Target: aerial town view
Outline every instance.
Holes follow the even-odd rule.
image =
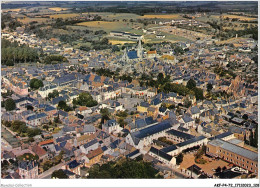
[[[205,2],[201,1],[153,1],[114,1],[108,2],[91,1],[87,2],[73,1],[7,1],[1,3],[1,179],[252,179],[258,179],[258,1]]]

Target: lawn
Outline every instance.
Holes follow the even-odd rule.
[[[179,14],[148,14],[146,15],[145,15],[139,18],[154,19],[179,19],[183,17]]]

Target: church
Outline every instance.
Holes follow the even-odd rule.
[[[141,41],[140,39],[137,47],[137,50],[133,50],[129,51],[125,48],[124,54],[123,55],[121,59],[121,61],[126,63],[133,62],[142,61],[143,59],[143,51]]]

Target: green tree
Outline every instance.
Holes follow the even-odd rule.
[[[67,112],[74,110],[73,109],[73,108],[67,105],[65,101],[59,101],[58,106],[58,108],[63,110]]]
[[[216,170],[217,173],[220,173],[222,169],[219,165],[215,170]]]
[[[187,108],[189,108],[192,104],[192,102],[187,98],[185,98],[184,102],[184,106]]]
[[[18,160],[20,161],[27,160],[31,161],[32,160],[38,160],[39,158],[40,157],[36,154],[34,155],[30,153],[25,153],[22,155],[17,157]]]
[[[100,110],[101,116],[102,114],[101,124],[103,124],[105,120],[110,120],[110,116],[109,118],[110,114],[110,113],[108,109],[109,108],[103,108]]]
[[[207,86],[207,91],[210,92],[213,88],[212,84],[210,83],[208,83]]]
[[[162,176],[158,175],[158,170],[154,169],[151,164],[143,161],[139,161],[128,159],[122,159],[115,162],[112,161],[102,165],[97,164],[92,166],[89,171],[89,175],[88,178],[101,178],[99,179],[108,178],[114,178],[112,179],[120,178],[124,179],[129,178],[139,179],[142,178],[148,179],[155,178],[163,178]]]
[[[73,104],[76,105],[91,107],[96,106],[98,104],[89,93],[85,92],[82,92],[82,94],[81,92],[77,98],[73,100]]]
[[[44,172],[45,171],[52,167],[53,165],[53,163],[49,160],[48,160],[44,162],[43,167]]]
[[[204,99],[203,90],[199,88],[195,87],[196,88],[193,88],[194,93],[197,100],[203,100]]]
[[[42,80],[41,80],[34,78],[30,81],[30,84],[29,84],[32,89],[39,89],[39,88],[44,86]]]
[[[184,157],[183,153],[181,153],[177,155],[176,160],[176,164],[178,165],[182,163]]]
[[[66,102],[64,101],[59,101],[58,106],[59,109],[65,109],[67,106]]]
[[[62,179],[68,179],[68,177],[64,172],[62,169],[58,169],[60,170],[56,170],[52,173],[51,178]]]
[[[190,79],[187,83],[186,87],[189,89],[192,89],[196,87],[196,82],[192,79]]]
[[[48,98],[49,100],[53,98],[55,98],[59,96],[59,92],[56,90],[52,90],[54,91],[48,94]]]
[[[159,73],[157,77],[157,80],[159,84],[163,84],[164,80],[164,76],[163,73]]]
[[[15,109],[16,109],[16,105],[13,99],[11,98],[7,99],[4,103],[4,104],[6,111],[11,111]]]
[[[253,146],[257,148],[258,146],[258,125],[256,125],[256,128],[254,133]]]

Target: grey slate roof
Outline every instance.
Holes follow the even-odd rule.
[[[41,114],[37,114],[29,116],[25,119],[27,119],[27,121],[29,121],[42,118],[48,116],[44,113],[39,113]]]
[[[160,123],[159,123],[143,129],[135,132],[131,133],[131,135],[136,145],[139,143],[140,139],[142,139],[146,137],[157,133],[162,131],[166,129],[168,129],[172,127],[169,122],[165,121]]]
[[[216,139],[211,141],[207,144],[210,144],[214,146],[218,146],[226,150],[242,156],[256,162],[258,161],[258,154],[255,152],[248,150],[244,148],[231,143],[225,141],[220,139]]]
[[[176,146],[180,147],[196,142],[204,139],[207,137],[201,136],[193,138],[181,143],[177,144]]]
[[[151,147],[150,152],[151,152],[167,160],[167,161],[171,161],[172,158],[174,158],[170,155],[164,152],[153,147]]]
[[[21,168],[25,170],[27,170],[27,166],[29,171],[30,170],[34,168],[34,167],[38,165],[36,161],[22,161],[18,163],[19,168]]]
[[[225,132],[216,136],[215,138],[220,139],[224,138],[225,137],[229,136],[233,134],[232,132],[228,131],[229,132]]]
[[[161,151],[165,152],[166,153],[170,152],[177,149],[176,145],[172,145],[161,149]]]
[[[191,113],[194,114],[200,113],[200,109],[196,106],[192,106],[194,107],[191,107]]]
[[[194,138],[194,136],[183,132],[172,129],[172,130],[167,131],[166,133],[179,137],[185,139],[190,139]]]

